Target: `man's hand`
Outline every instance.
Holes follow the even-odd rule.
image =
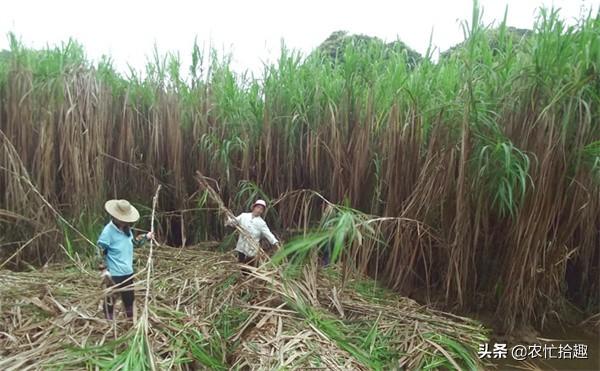
[[[239,224],[237,220],[235,218],[227,217],[226,218],[224,222],[224,225],[227,227],[234,227]]]
[[[149,232],[145,234],[139,234],[136,238],[137,241],[140,241],[145,238],[146,240],[150,240],[153,239],[154,235],[152,232]]]
[[[108,270],[107,269],[103,269],[101,272],[101,277],[104,284],[108,287],[113,286],[112,276]]]

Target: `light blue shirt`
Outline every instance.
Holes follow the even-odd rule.
[[[98,239],[98,244],[103,251],[107,269],[112,276],[121,276],[133,274],[133,252],[134,244],[138,245],[137,241],[134,242],[133,234],[130,232],[128,236],[111,221],[104,228]]]

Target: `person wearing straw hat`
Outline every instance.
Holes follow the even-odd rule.
[[[267,205],[265,201],[259,199],[251,206],[251,212],[243,213],[236,217],[228,219],[225,223],[226,226],[237,224],[245,230],[252,238],[256,244],[249,243],[244,236],[239,236],[235,250],[237,254],[239,262],[245,264],[253,264],[256,256],[258,252],[256,248],[261,238],[265,238],[273,245],[278,246],[280,243],[270,230],[268,226],[262,217]]]
[[[141,234],[134,238],[131,228],[133,224],[139,220],[140,215],[137,209],[126,200],[110,200],[105,203],[104,208],[111,218],[110,222],[106,224],[98,239],[97,243],[102,253],[103,261],[99,267],[102,272],[103,278],[115,285],[117,289],[122,289],[121,296],[128,319],[133,319],[134,298],[133,283],[133,248],[141,245],[153,237],[152,233]],[[103,307],[106,318],[112,321],[114,310],[114,296],[110,295],[105,299]]]

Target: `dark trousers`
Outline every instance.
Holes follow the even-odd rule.
[[[255,266],[256,259],[253,257],[248,256],[243,253],[236,251],[238,258],[238,262],[242,264],[250,265],[251,266]],[[247,275],[249,272],[249,270],[245,268],[241,268],[243,269],[241,270],[243,275]]]
[[[322,255],[321,260],[321,264],[326,267],[327,266],[330,264],[331,250],[331,248],[329,244],[328,244],[321,249]]]
[[[127,317],[129,318],[133,318],[134,291],[133,286],[133,275],[129,275],[119,276],[113,276],[112,280],[117,289],[124,290],[120,292],[122,300],[123,301]],[[106,318],[112,320],[114,312],[114,304],[118,295],[110,295],[105,298],[104,305],[104,311]]]

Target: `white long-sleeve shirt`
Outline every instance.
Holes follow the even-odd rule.
[[[243,213],[236,217],[235,216],[235,221],[231,219],[226,222],[226,225],[230,225],[236,222],[249,234],[256,243],[257,246],[261,238],[265,238],[273,245],[278,243],[277,238],[272,233],[263,219],[259,216],[254,217],[249,211],[248,213]],[[248,242],[246,237],[240,234],[235,250],[244,254],[247,256],[252,257],[256,256],[257,252],[256,248],[252,243]]]

